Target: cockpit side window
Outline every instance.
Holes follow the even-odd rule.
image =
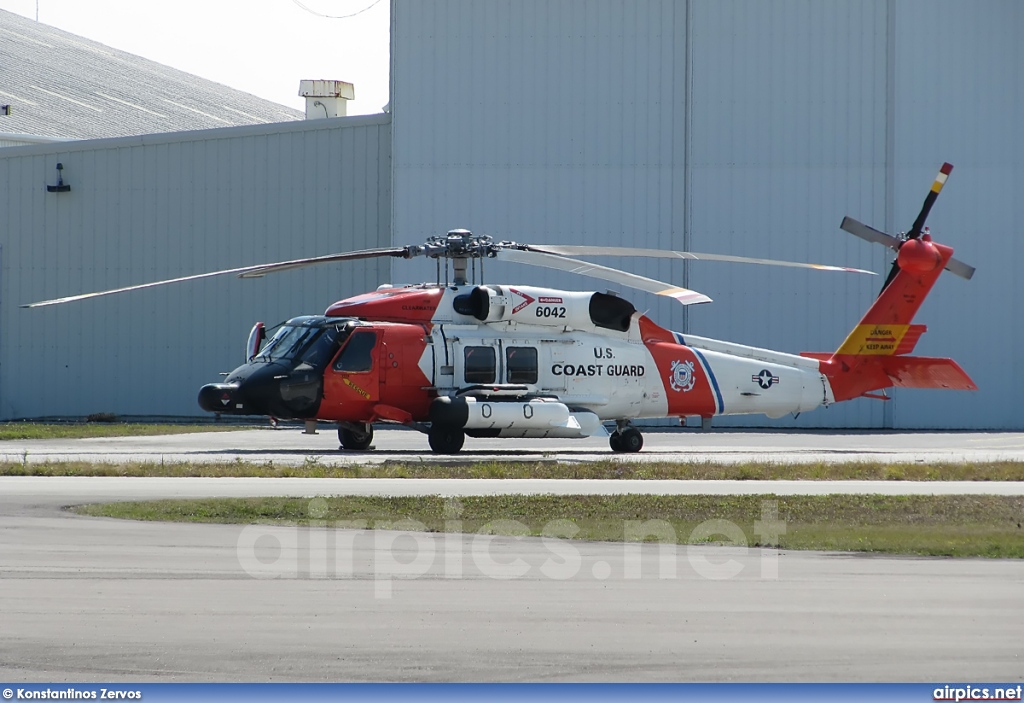
[[[336,360],[333,367],[335,371],[351,373],[371,371],[373,364],[373,351],[377,338],[377,333],[369,330],[354,332]]]
[[[338,333],[335,328],[326,327],[320,335],[312,340],[301,353],[301,360],[316,369],[321,370],[328,364],[340,345],[338,341]]]

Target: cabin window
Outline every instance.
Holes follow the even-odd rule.
[[[377,338],[376,333],[371,331],[358,331],[351,336],[335,363],[333,368],[337,371],[352,373],[357,372],[366,372],[372,370],[372,354]]]
[[[487,346],[469,346],[464,349],[464,379],[467,384],[494,383],[496,378],[496,357],[494,348]]]
[[[530,347],[506,347],[506,367],[508,383],[531,384],[537,383],[538,377],[538,353],[536,348]]]

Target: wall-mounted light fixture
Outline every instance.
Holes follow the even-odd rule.
[[[0,116],[7,116],[11,115],[11,105],[7,104],[3,104],[5,105],[0,105]]]
[[[67,192],[71,189],[70,185],[64,183],[62,178],[63,164],[58,162],[56,166],[57,172],[57,185],[47,185],[46,187],[48,192]]]

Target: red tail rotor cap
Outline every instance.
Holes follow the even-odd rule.
[[[897,258],[900,269],[914,273],[926,273],[941,265],[941,255],[929,238],[907,240],[900,248]]]

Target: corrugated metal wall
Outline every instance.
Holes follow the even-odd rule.
[[[4,227],[0,234],[0,416],[4,419],[109,412],[125,415],[202,415],[194,399],[199,387],[241,363],[246,335],[257,319],[271,325],[298,314],[321,313],[334,300],[372,288],[389,278],[387,262],[318,267],[251,280],[222,277],[42,309],[19,309],[19,303],[252,264],[386,245],[390,240],[390,124],[387,115],[269,125],[0,149],[0,206]],[[45,186],[55,182],[59,161],[70,193],[47,193]]]
[[[1024,334],[1020,321],[1024,313],[1024,282],[1019,270],[1024,260],[1021,232],[1024,221],[1024,139],[1020,130],[1024,109],[1024,3],[1007,0],[978,3],[970,2],[903,0],[895,4],[898,39],[895,45],[895,146],[892,164],[896,227],[909,228],[927,184],[922,185],[943,159],[956,166],[928,221],[935,236],[955,247],[957,257],[979,268],[969,283],[950,275],[941,280],[920,315],[929,328],[918,347],[917,353],[950,356],[960,361],[981,389],[978,393],[958,393],[951,398],[912,391],[901,391],[895,412],[898,427],[972,427],[1024,429],[1024,408],[1020,400],[1024,391]]]
[[[930,327],[916,353],[954,357],[976,378],[981,392],[900,391],[894,402],[856,401],[773,424],[806,427],[1024,428],[1024,416],[1016,402],[1024,377],[1013,362],[1024,349],[1016,320],[1022,298],[1012,267],[1017,265],[1015,225],[1023,207],[1016,195],[1024,152],[1015,124],[1021,112],[1023,4],[1012,2],[921,1],[705,0],[445,0],[433,3],[393,0],[392,26],[395,240],[406,244],[457,226],[521,241],[627,244],[844,264],[886,272],[887,252],[838,231],[844,214],[890,232],[908,229],[942,161],[957,166],[929,221],[934,233],[980,271],[971,283],[945,276],[917,319]],[[666,327],[789,351],[833,351],[877,294],[882,279],[735,265],[630,262],[629,270],[699,289],[717,302],[683,312],[643,294],[628,294]],[[602,289],[600,282],[492,266],[489,278]],[[410,270],[398,262],[394,277],[426,278],[427,270]],[[720,424],[768,424],[756,418]]]
[[[635,4],[619,0],[545,2],[451,0],[434,3],[395,1],[392,16],[392,109],[396,157],[394,165],[395,243],[407,243],[460,226],[501,238],[535,243],[644,241],[651,246],[682,248],[684,241],[685,187],[684,124],[686,113],[685,49],[686,5],[668,0]],[[606,288],[600,281],[545,272],[487,263],[488,280]],[[635,272],[661,279],[676,278],[683,267],[665,262],[636,262]],[[679,330],[683,323],[683,312],[649,298],[638,303],[658,305],[659,318]],[[423,279],[433,270],[396,261],[395,278]]]

